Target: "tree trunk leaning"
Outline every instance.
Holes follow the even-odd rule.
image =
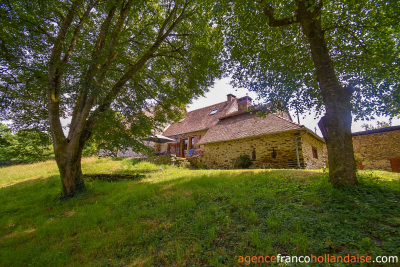
[[[356,166],[354,154],[351,130],[352,117],[351,112],[352,108],[351,103],[352,91],[342,86],[339,81],[336,74],[333,62],[331,58],[321,25],[321,15],[320,13],[322,6],[316,6],[312,11],[301,1],[297,0],[298,10],[297,16],[301,25],[303,31],[309,42],[317,80],[324,102],[326,111],[325,115],[318,124],[325,139],[327,144],[330,182],[337,187],[349,186],[358,184],[356,173]]]

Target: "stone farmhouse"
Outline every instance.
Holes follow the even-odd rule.
[[[325,168],[325,160],[324,151],[325,143],[323,139],[302,125],[293,122],[289,112],[280,112],[267,114],[264,118],[253,112],[248,111],[252,104],[252,99],[247,96],[238,99],[234,95],[228,94],[227,101],[185,113],[186,117],[180,121],[172,124],[167,128],[163,135],[177,141],[162,145],[161,151],[170,154],[175,154],[180,157],[197,157],[200,162],[211,168],[233,168],[237,158],[241,155],[248,155],[253,162],[252,168]]]
[[[353,133],[353,146],[356,160],[359,169],[379,169],[396,172],[400,172],[400,126],[392,126],[394,127],[389,127]]]

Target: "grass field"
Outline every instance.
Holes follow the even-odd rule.
[[[146,176],[136,180],[114,182],[104,181],[86,181],[86,191],[75,198],[65,201],[58,200],[61,186],[55,163],[51,161],[34,164],[0,168],[0,266],[54,266],[63,265],[118,266],[122,265],[145,266],[221,266],[244,265],[238,263],[239,256],[296,255],[357,255],[400,255],[400,174],[364,171],[359,173],[360,186],[343,190],[334,189],[327,181],[327,175],[322,171],[298,170],[192,170],[170,166],[162,166],[127,159],[121,160],[86,158],[83,162],[83,173],[138,173]]]

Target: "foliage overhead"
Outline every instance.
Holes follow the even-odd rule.
[[[279,1],[275,0],[253,1],[238,0],[230,3],[221,2],[218,8],[229,10],[221,20],[225,27],[226,45],[230,60],[226,65],[233,73],[233,85],[246,87],[258,93],[260,97],[269,102],[282,103],[301,113],[314,109],[320,114],[325,109],[315,76],[315,71],[307,38],[303,34],[299,24],[295,23],[279,27],[268,26],[269,18],[264,13],[266,8],[272,7],[276,20],[286,18],[296,22],[296,1]],[[352,101],[354,115],[358,118],[372,118],[374,114],[393,116],[400,113],[400,42],[400,5],[400,1],[366,0],[361,1],[343,0],[324,1],[306,1],[311,11],[318,4],[322,4],[321,19],[325,37],[337,75],[342,85],[351,87],[355,90]]]
[[[61,73],[61,87],[57,95],[60,106],[59,118],[70,118],[77,109],[82,98],[94,99],[88,118],[98,121],[100,112],[108,106],[114,111],[104,117],[109,118],[111,113],[118,113],[120,119],[107,121],[108,126],[114,120],[114,128],[120,129],[122,121],[131,118],[135,120],[143,119],[140,125],[150,122],[156,127],[169,120],[177,119],[185,105],[191,98],[202,95],[212,83],[215,78],[221,75],[219,54],[222,48],[222,33],[219,27],[212,23],[210,3],[206,1],[123,0],[107,1],[92,0],[86,1],[27,1],[13,0],[0,3],[0,45],[1,49],[0,68],[0,119],[12,119],[14,128],[36,127],[48,130],[48,96],[46,90],[48,80],[52,49],[61,43],[62,51],[58,68]],[[56,39],[72,10],[72,6],[78,9],[63,40]],[[143,118],[140,112],[152,106],[156,106],[156,115],[149,119]],[[134,75],[130,75],[141,63],[142,67]],[[119,86],[123,88],[119,91],[113,90]],[[100,38],[106,32],[105,38]]]
[[[373,130],[378,129],[390,127],[392,126],[392,121],[390,118],[389,122],[382,121],[378,121],[376,122],[376,126],[372,125],[373,124],[368,124],[364,123],[364,124],[360,126],[366,131],[369,130]]]
[[[141,142],[143,137],[153,130],[152,127],[155,123],[150,115],[148,116],[144,113],[138,113],[135,117],[130,119],[124,118],[122,114],[111,110],[108,110],[100,120],[86,146],[90,146],[90,144],[95,144],[97,150],[101,149],[112,152],[116,151],[125,150],[125,148],[129,147],[134,151],[138,152],[147,150],[147,146]]]

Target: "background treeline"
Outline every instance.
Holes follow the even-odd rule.
[[[54,159],[54,153],[50,135],[37,129],[23,129],[16,132],[11,131],[5,124],[0,123],[0,166],[5,166],[24,163],[31,163],[50,159]],[[98,153],[98,145],[94,142],[88,142],[83,152],[84,156],[90,156]]]

